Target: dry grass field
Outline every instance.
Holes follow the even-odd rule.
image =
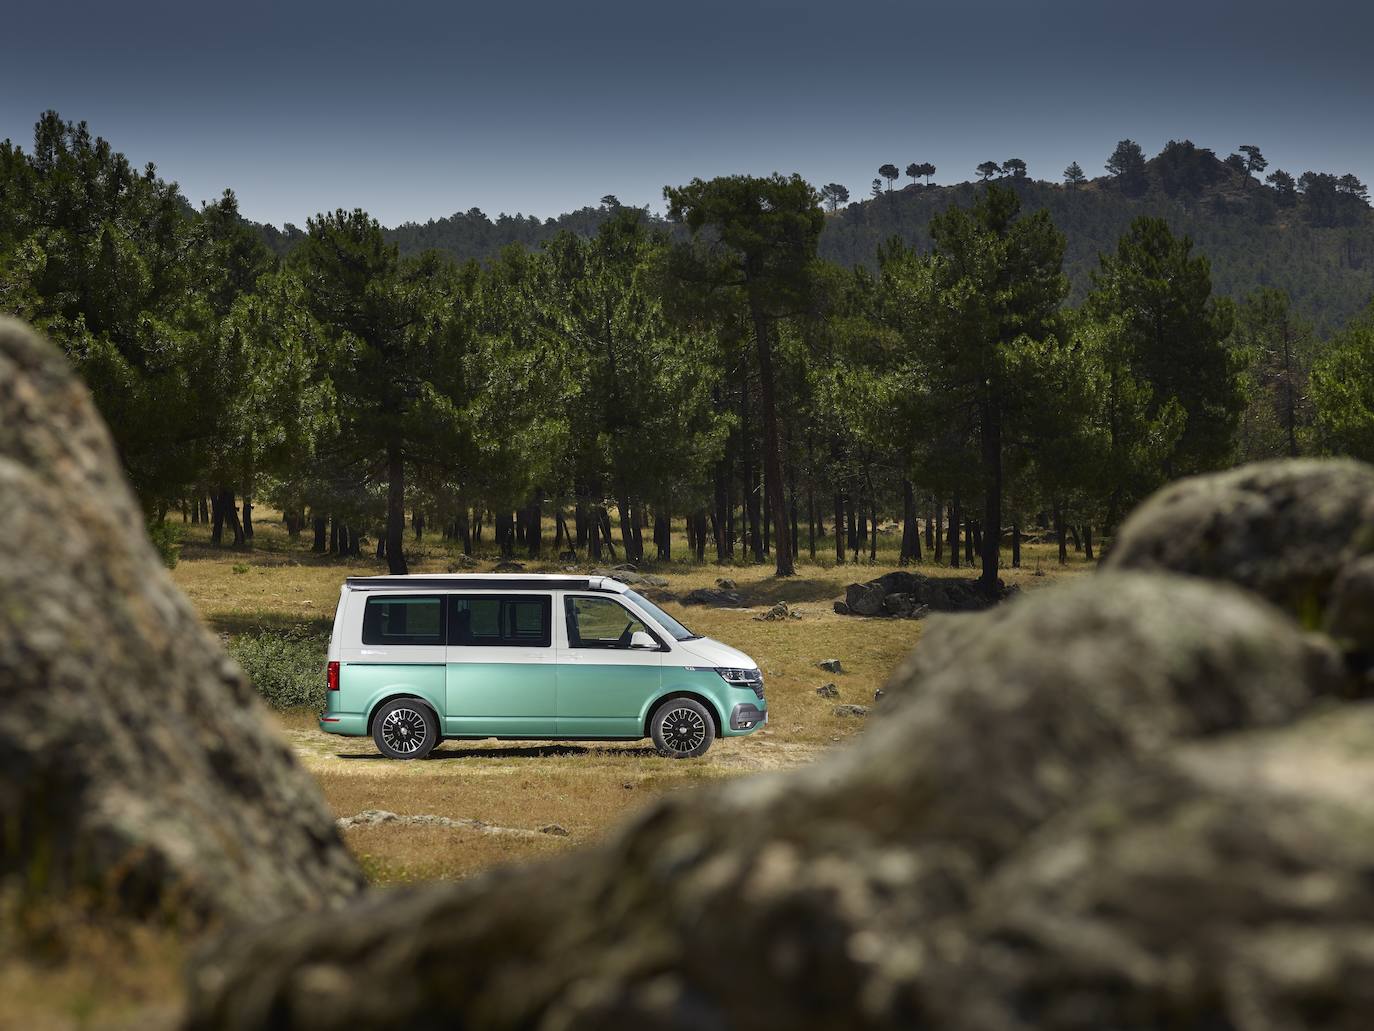
[[[922,621],[849,618],[831,610],[847,585],[895,569],[899,537],[894,531],[881,536],[875,565],[800,561],[797,577],[778,582],[768,566],[696,564],[683,561],[643,567],[671,581],[655,598],[693,630],[740,648],[754,657],[765,671],[771,722],[755,735],[718,741],[702,759],[686,761],[660,759],[648,742],[612,743],[449,741],[422,762],[394,762],[379,757],[370,739],[343,739],[318,732],[313,713],[303,710],[273,713],[281,732],[317,779],[336,817],[380,809],[406,817],[444,817],[457,825],[398,821],[349,828],[344,836],[373,882],[381,886],[466,876],[495,864],[526,861],[595,841],[616,823],[657,796],[730,777],[802,764],[862,731],[863,719],[834,715],[837,702],[868,703],[898,660],[921,639]],[[172,933],[100,924],[55,911],[0,922],[0,1028],[172,1027],[179,1012],[181,947]],[[310,553],[308,537],[292,542],[270,513],[260,510],[253,549],[238,551],[210,547],[207,527],[187,526],[175,578],[210,627],[226,637],[299,628],[321,639],[320,663],[342,578],[386,572],[383,563],[369,557],[343,561]],[[1091,568],[1077,553],[1061,568],[1050,545],[1028,544],[1021,569],[1004,571],[1005,580],[1032,590]],[[687,607],[674,600],[723,576],[734,579],[747,607],[738,609]],[[449,572],[459,552],[435,537],[407,541],[413,572]],[[779,600],[801,610],[801,618],[772,622],[755,619]],[[525,564],[526,571],[562,572],[566,564],[551,561]],[[977,575],[926,564],[918,570],[933,575]],[[833,681],[840,693],[834,700],[817,697],[816,688]],[[826,674],[817,663],[840,658],[845,673]],[[492,569],[497,556],[479,555],[478,572]],[[564,833],[539,832],[553,825]],[[685,539],[674,546],[685,556]]]
[[[831,606],[849,584],[897,568],[898,533],[880,534],[877,564],[802,563],[796,577],[779,581],[768,566],[649,562],[642,567],[671,581],[655,598],[691,629],[744,650],[758,661],[765,674],[770,708],[770,725],[750,737],[718,740],[703,759],[689,761],[659,758],[649,742],[607,743],[448,741],[420,763],[382,759],[369,738],[338,738],[319,732],[311,712],[277,713],[281,730],[319,781],[336,816],[347,817],[369,810],[483,822],[493,827],[528,831],[554,824],[568,834],[502,834],[498,830],[395,822],[349,828],[346,838],[376,884],[465,876],[486,866],[548,854],[594,840],[626,814],[659,794],[717,779],[804,763],[863,729],[863,718],[835,716],[836,703],[868,704],[896,662],[918,642],[923,622],[836,616]],[[307,538],[292,542],[268,516],[259,520],[253,550],[213,549],[203,527],[190,526],[174,577],[212,628],[229,635],[275,627],[311,626],[326,636],[343,577],[385,573],[384,563],[369,557],[344,561],[310,554]],[[1052,546],[1029,544],[1023,551],[1023,569],[1007,569],[1003,578],[1028,590],[1089,568],[1073,550],[1068,567],[1059,567]],[[444,572],[453,567],[459,551],[436,537],[407,541],[412,572]],[[730,609],[683,605],[674,600],[723,576],[735,581],[747,607]],[[801,611],[801,618],[775,622],[756,619],[780,600]],[[547,561],[524,563],[526,571],[555,572],[592,567]],[[842,660],[843,674],[826,674],[817,664],[832,657]],[[955,571],[930,565],[921,570],[931,574],[977,576],[970,568]],[[840,692],[837,699],[819,698],[815,688],[833,681]],[[477,571],[491,570],[498,557],[480,556]]]
[[[317,779],[338,818],[370,810],[489,823],[495,829],[534,830],[555,824],[568,834],[505,834],[490,830],[393,822],[348,829],[346,839],[376,884],[392,884],[441,877],[462,877],[490,865],[549,854],[590,841],[653,796],[723,778],[802,763],[863,729],[863,719],[833,715],[836,702],[868,703],[893,667],[921,637],[922,620],[859,619],[834,614],[833,604],[849,584],[897,568],[898,534],[881,535],[876,565],[801,562],[796,578],[777,580],[769,566],[680,563],[643,565],[672,583],[654,596],[690,629],[746,651],[760,663],[768,688],[769,726],[750,737],[721,739],[699,760],[660,759],[649,742],[447,741],[423,762],[401,763],[381,758],[370,738],[341,738],[319,732],[311,711],[277,713],[280,728]],[[376,558],[335,559],[311,554],[306,536],[293,542],[265,512],[250,551],[211,548],[205,527],[190,526],[173,576],[211,627],[224,634],[306,625],[327,636],[342,578],[387,572]],[[1028,590],[1089,568],[1072,550],[1069,566],[1059,566],[1052,547],[1027,544],[1020,569],[1007,569],[1003,578]],[[460,552],[436,537],[407,541],[412,572],[448,572]],[[672,602],[698,587],[711,587],[721,575],[734,580],[747,608],[717,609]],[[800,619],[769,621],[755,619],[781,600],[801,611]],[[525,562],[526,572],[559,572],[573,567],[558,561]],[[817,667],[825,658],[840,658],[845,671],[835,676]],[[815,688],[832,681],[841,693],[835,700],[819,697]],[[976,571],[929,568],[927,574],[976,576]],[[481,556],[477,570],[491,570],[497,555]],[[686,555],[685,539],[675,545]]]

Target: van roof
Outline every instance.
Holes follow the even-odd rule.
[[[424,590],[450,590],[473,589],[522,591],[553,590],[584,590],[623,593],[629,589],[625,584],[605,576],[579,576],[559,574],[486,574],[459,573],[455,574],[436,574],[392,575],[346,578],[345,589],[357,591]]]

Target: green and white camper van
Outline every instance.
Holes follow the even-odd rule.
[[[677,758],[700,757],[716,737],[747,734],[764,725],[768,716],[761,671],[749,655],[694,633],[650,601],[614,579],[595,576],[451,574],[349,578],[341,589],[328,656],[326,709],[319,721],[326,732],[354,736],[371,735],[381,753],[394,759],[422,759],[443,738],[630,740],[650,737],[661,755]]]

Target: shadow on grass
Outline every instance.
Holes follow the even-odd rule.
[[[426,757],[425,762],[471,759],[501,760],[526,758],[531,759],[564,758],[593,755],[602,756],[657,757],[653,746],[647,743],[640,745],[627,743],[621,746],[602,748],[573,744],[513,745],[494,748],[474,748],[470,747],[448,748],[438,747]],[[342,760],[391,762],[396,761],[380,754],[337,753],[337,757]]]

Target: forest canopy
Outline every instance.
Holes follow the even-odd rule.
[[[1333,175],[1270,173],[1256,146],[1221,160],[1185,140],[1147,161],[1127,139],[1108,157],[1109,176],[1090,181],[1075,162],[1059,186],[1030,179],[1020,158],[986,162],[979,183],[929,187],[934,165],[884,166],[873,199],[848,205],[842,184],[814,188],[798,176],[729,176],[665,188],[665,220],[606,196],[600,205],[549,221],[468,214],[388,231],[362,210],[325,212],[281,231],[244,220],[232,191],[196,209],[150,165],[138,171],[105,140],[49,111],[36,125],[32,149],[0,144],[0,310],[30,321],[62,347],[91,389],[152,524],[174,512],[211,522],[217,544],[251,546],[253,501],[268,501],[319,550],[356,554],[367,536],[396,573],[406,571],[405,530],[431,527],[470,550],[489,526],[503,554],[541,554],[543,518],[553,515],[556,548],[573,556],[671,559],[676,519],[696,560],[773,562],[785,576],[801,555],[854,561],[874,552],[879,523],[895,515],[903,526],[902,558],[980,564],[987,589],[1030,524],[1103,540],[1133,503],[1170,478],[1272,455],[1339,452],[1369,458],[1374,363],[1369,357],[1371,219],[1361,183]]]

